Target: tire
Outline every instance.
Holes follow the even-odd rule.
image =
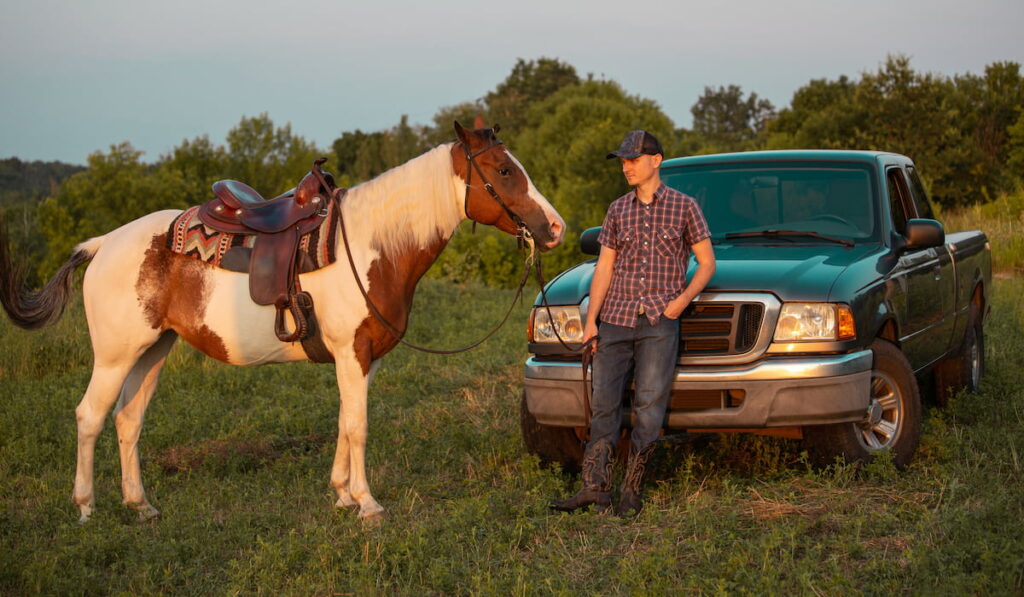
[[[973,303],[969,313],[968,322],[963,341],[954,355],[941,361],[934,370],[934,389],[936,402],[941,406],[946,406],[951,398],[961,390],[965,390],[969,393],[977,393],[985,369],[984,335],[979,306]]]
[[[870,389],[871,403],[864,421],[830,425],[808,426],[804,428],[804,445],[814,465],[820,467],[833,464],[838,456],[849,463],[864,463],[870,461],[874,454],[884,450],[891,451],[895,465],[901,469],[909,463],[917,447],[921,434],[922,409],[918,384],[907,359],[900,349],[888,341],[877,339],[869,346],[874,354]]]
[[[559,464],[566,472],[579,472],[582,461],[584,446],[572,428],[550,426],[540,424],[529,411],[524,390],[522,394],[520,406],[520,417],[522,437],[527,451],[538,456],[543,466],[549,467],[554,464]]]

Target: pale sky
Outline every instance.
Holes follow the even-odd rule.
[[[619,81],[630,93],[656,100],[679,127],[690,125],[689,109],[706,86],[736,84],[783,107],[796,89],[815,78],[859,77],[862,72],[876,70],[890,53],[910,55],[915,70],[948,75],[983,72],[985,65],[997,61],[1024,61],[1024,0],[924,0],[843,2],[800,0],[585,2],[518,0],[499,2],[383,0],[364,2],[313,0],[285,3],[266,0],[0,0],[0,156],[84,163],[88,154],[128,140],[152,162],[185,140],[205,133],[218,145],[242,117],[267,113],[276,125],[291,123],[293,132],[327,148],[342,131],[388,129],[407,113],[412,123],[428,124],[438,108],[482,97],[508,75],[517,58],[554,57],[574,65],[578,72]]]

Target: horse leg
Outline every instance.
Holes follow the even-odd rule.
[[[123,359],[110,363],[96,359],[91,379],[84,395],[76,410],[78,437],[76,472],[72,500],[80,509],[80,522],[86,522],[94,511],[94,457],[96,441],[103,427],[105,417],[110,411],[118,397],[125,380],[136,359]]]
[[[374,361],[371,365],[368,374],[364,375],[361,366],[354,356],[336,359],[336,372],[341,398],[338,440],[331,478],[331,484],[339,496],[336,506],[349,508],[359,506],[359,518],[370,519],[381,517],[384,511],[370,493],[365,472],[365,449],[367,434],[367,394],[369,383],[380,361]]]
[[[145,520],[158,516],[159,512],[147,500],[142,482],[138,448],[138,442],[142,427],[145,412],[156,388],[160,373],[167,357],[177,338],[177,334],[172,329],[163,333],[158,341],[147,349],[132,368],[122,388],[114,413],[115,426],[117,431],[122,475],[122,491],[124,503],[137,511],[140,519]]]

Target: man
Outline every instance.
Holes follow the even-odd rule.
[[[628,463],[616,511],[620,516],[639,512],[642,507],[641,487],[645,468],[661,429],[670,396],[678,352],[680,315],[711,279],[716,267],[707,224],[694,199],[662,184],[659,171],[663,156],[661,145],[653,135],[640,129],[627,133],[619,149],[608,154],[606,158],[618,157],[627,182],[635,188],[610,205],[598,240],[602,246],[590,288],[590,301],[583,341],[596,337],[600,318],[600,337],[594,344],[592,410],[589,439],[584,453],[581,490],[569,500],[551,503],[556,510],[571,511],[591,505],[602,511],[611,506],[611,479],[621,422],[622,400],[632,368],[636,389],[632,405],[635,422],[632,430]],[[686,270],[691,249],[699,265],[690,283],[686,284]]]

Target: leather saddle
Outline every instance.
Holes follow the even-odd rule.
[[[228,252],[222,264],[225,268],[248,273],[250,296],[255,303],[277,307],[275,331],[279,339],[285,342],[302,341],[311,359],[316,360],[305,340],[313,335],[322,348],[316,324],[311,296],[300,288],[298,276],[303,270],[300,261],[302,253],[299,249],[300,239],[317,228],[328,214],[328,201],[339,201],[346,190],[337,187],[332,176],[319,168],[327,159],[319,158],[295,188],[268,201],[247,184],[232,180],[221,180],[212,185],[215,198],[199,207],[199,218],[207,227],[226,233],[256,236],[252,249],[237,247]],[[291,312],[295,321],[295,329],[289,332],[285,327],[284,314],[286,310]]]

